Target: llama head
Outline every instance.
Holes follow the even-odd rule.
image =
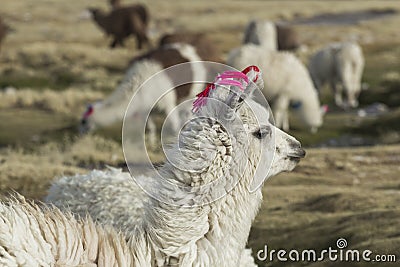
[[[80,122],[79,129],[81,133],[85,133],[89,131],[93,128],[90,117],[93,115],[94,111],[94,106],[93,104],[89,104],[86,109],[81,118]]]
[[[326,113],[328,109],[327,105],[320,105],[319,99],[317,93],[313,94],[309,94],[307,101],[294,101],[290,103],[290,107],[294,110],[297,116],[299,117],[306,129],[310,130],[312,133],[316,133],[318,129],[322,126],[323,122],[323,118]]]
[[[194,118],[185,125],[180,134],[178,148],[174,147],[168,158],[172,160],[171,164],[180,171],[174,171],[174,182],[189,187],[188,191],[213,192],[209,194],[202,194],[200,198],[206,196],[207,200],[201,199],[196,204],[217,199],[239,184],[243,185],[251,192],[259,188],[265,179],[284,171],[291,171],[305,154],[300,144],[297,140],[276,128],[270,121],[270,113],[267,108],[251,99],[258,92],[254,89],[264,86],[258,67],[252,66],[241,72],[228,71],[218,76],[214,84],[209,86],[200,94],[194,104]],[[167,169],[171,169],[170,164]]]
[[[97,101],[97,102],[87,105],[85,112],[83,113],[79,123],[79,129],[80,133],[84,134],[97,129],[99,127],[108,125],[107,123],[103,123],[106,119],[108,117],[106,113],[103,117],[103,115],[104,103],[101,101]]]
[[[96,126],[93,119],[94,115],[95,114],[100,103],[94,103],[88,105],[84,113],[83,113],[80,121],[79,130],[82,133],[86,133],[95,129],[97,127]]]
[[[106,127],[118,122],[122,121],[128,104],[132,95],[148,77],[150,75],[159,71],[160,67],[156,64],[147,61],[142,62],[140,61],[129,68],[127,76],[130,78],[125,78],[112,93],[106,98],[89,105],[87,107],[81,118],[79,128],[81,133],[85,133],[102,127]],[[144,94],[142,90],[137,93],[141,95],[135,110],[143,110],[147,107],[145,103],[154,103],[154,99],[149,99],[149,94]],[[169,80],[165,79],[159,79],[157,86],[161,83],[167,84]],[[137,114],[127,114],[132,116],[139,115]]]

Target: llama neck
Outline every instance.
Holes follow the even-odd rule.
[[[125,83],[120,84],[116,90],[109,96],[101,102],[94,105],[94,112],[91,117],[92,123],[98,126],[104,127],[109,126],[117,122],[122,121],[125,113],[126,108],[133,93],[134,85],[128,82],[123,82]]]
[[[239,148],[234,151],[239,154],[232,154],[231,147],[220,145],[209,151],[201,151],[205,154],[214,155],[212,163],[200,173],[194,173],[190,171],[183,171],[168,163],[161,170],[172,184],[196,185],[213,181],[218,177],[217,182],[207,190],[198,190],[174,192],[174,197],[177,202],[196,206],[188,207],[176,206],[164,203],[153,199],[145,209],[146,217],[145,222],[150,241],[154,248],[157,258],[166,260],[159,265],[165,264],[202,263],[206,265],[212,264],[218,266],[237,266],[240,259],[240,255],[245,246],[252,222],[258,210],[262,198],[260,190],[250,194],[247,187],[252,176],[251,168],[243,168],[248,161],[252,162]],[[165,182],[159,184],[158,193],[167,195],[177,188],[171,188],[171,184]],[[201,205],[195,205],[197,200],[206,202]],[[224,192],[219,199],[211,201],[222,192]],[[188,144],[197,145],[192,139]],[[195,151],[195,147],[189,147],[186,149]],[[224,138],[219,137],[219,141],[223,144]],[[208,132],[208,136],[219,132]],[[188,161],[186,166],[194,166]],[[202,136],[196,135],[200,140]]]
[[[153,200],[145,209],[146,223],[145,227],[149,240],[157,259],[162,259],[158,266],[181,263],[183,266],[190,266],[193,264],[182,264],[184,262],[204,262],[198,266],[208,266],[210,262],[215,266],[238,266],[239,258],[246,244],[252,222],[257,213],[262,200],[261,189],[251,194],[248,190],[247,186],[240,181],[231,191],[221,198],[211,203],[202,206],[194,207],[184,207],[174,206]]]
[[[90,119],[95,126],[99,127],[106,127],[118,122],[122,121],[124,113],[124,110],[127,104],[123,103],[119,106],[117,106],[101,107],[97,108],[94,113],[90,118]]]

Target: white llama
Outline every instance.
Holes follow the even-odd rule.
[[[316,88],[320,91],[325,84],[329,84],[334,94],[336,105],[343,108],[353,107],[353,108],[358,106],[358,99],[361,89],[361,79],[365,62],[362,49],[357,43],[333,43],[319,50],[310,58],[309,67],[310,73]],[[344,95],[346,99],[342,99]]]
[[[104,259],[112,259],[117,266],[238,266],[246,244],[252,222],[260,206],[262,199],[261,187],[253,187],[254,180],[271,177],[283,171],[291,171],[305,154],[298,141],[275,127],[269,121],[269,113],[265,108],[248,97],[256,86],[252,83],[247,83],[248,79],[255,81],[261,86],[262,80],[257,71],[249,71],[246,77],[235,75],[241,79],[219,79],[214,89],[209,89],[197,103],[197,117],[191,120],[183,129],[179,137],[179,145],[171,148],[179,158],[175,160],[184,170],[168,162],[158,170],[163,179],[145,178],[151,182],[152,193],[157,192],[157,198],[147,197],[143,202],[143,215],[140,221],[127,235],[127,243],[112,231],[99,226],[94,227],[88,220],[76,221],[62,214],[56,209],[42,209],[19,202],[0,203],[0,246],[1,260],[9,266],[30,262],[43,266],[88,264],[106,267]],[[265,162],[271,162],[271,167],[265,166]]]
[[[297,107],[295,115],[299,116],[301,121],[305,127],[314,132],[323,124],[323,116],[326,111],[326,106],[321,107],[317,92],[313,85],[312,80],[307,69],[295,55],[287,52],[270,51],[262,46],[248,44],[235,49],[230,52],[227,59],[227,64],[240,69],[250,64],[257,64],[263,71],[263,77],[266,82],[263,92],[267,100],[272,102],[273,106],[273,110],[276,126],[286,131],[289,130],[289,106]]]

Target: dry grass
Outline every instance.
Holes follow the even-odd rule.
[[[57,92],[49,89],[39,92],[36,90],[29,89],[15,90],[12,89],[0,91],[0,109],[13,108],[35,108],[60,113],[67,115],[73,115],[77,116],[81,114],[85,105],[94,102],[94,101],[103,99],[104,93],[87,90],[86,91],[72,88],[61,92]]]
[[[336,240],[341,237],[346,238],[350,248],[370,249],[377,253],[396,253],[400,248],[400,240],[398,236],[398,221],[400,214],[398,203],[400,199],[398,174],[400,170],[400,146],[383,146],[368,148],[338,149],[322,149],[308,150],[307,156],[292,173],[282,174],[269,180],[263,190],[265,198],[261,212],[257,217],[250,236],[250,246],[258,250],[266,244],[272,249],[304,249],[313,248],[319,250],[325,249],[330,246],[335,248]],[[298,266],[300,265],[275,262],[271,265],[264,262],[260,266]],[[337,266],[327,262],[323,262],[314,266]],[[365,266],[359,263],[348,263],[344,266]],[[393,266],[382,263],[376,266]]]
[[[0,150],[0,195],[11,190],[15,190],[28,197],[32,198],[39,199],[45,195],[51,181],[55,178],[65,175],[72,175],[76,173],[83,173],[94,168],[104,168],[105,165],[116,166],[124,162],[122,151],[119,144],[111,140],[105,139],[101,137],[92,135],[88,135],[81,138],[75,138],[75,140],[65,140],[60,143],[54,143],[52,142],[39,146],[33,151],[20,148],[18,149],[5,148]]]

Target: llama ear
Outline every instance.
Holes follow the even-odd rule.
[[[239,90],[230,89],[230,91],[226,99],[225,103],[232,109],[236,111],[237,110],[243,105],[245,98],[249,97],[248,96],[246,93],[242,92]]]
[[[207,103],[207,98],[212,98],[222,102],[234,111],[238,110],[242,105],[245,99],[253,93],[256,88],[262,89],[263,83],[261,76],[261,73],[258,67],[254,66],[249,66],[241,72],[237,71],[226,71],[216,77],[215,82],[207,86],[205,90],[198,94],[196,99],[193,104],[193,111],[196,112]]]
[[[244,89],[245,90],[240,90],[235,92],[237,93],[230,91],[236,95],[232,97],[231,102],[232,103],[228,104],[233,109],[237,110],[243,105],[244,101],[247,97],[251,96],[256,89],[262,90],[264,86],[263,80],[262,79],[261,72],[257,66],[249,66],[242,71],[242,73],[246,75],[246,85]]]

